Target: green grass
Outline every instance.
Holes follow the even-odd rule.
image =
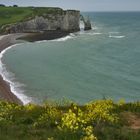
[[[43,7],[42,7],[0,7],[0,28],[4,25],[16,23],[23,21],[24,21],[34,18],[35,16],[39,16],[42,15],[47,16],[47,14],[62,14],[66,11],[64,11],[60,8]]]
[[[111,100],[98,100],[100,101],[95,101],[82,106],[76,104],[71,102],[57,103],[51,103],[47,102],[41,106],[32,104],[24,106],[6,102],[0,101],[0,140],[98,140],[140,140],[140,129],[135,130],[131,129],[131,124],[128,124],[128,119],[126,114],[130,113],[134,115],[140,116],[140,102],[128,103],[115,103]],[[140,121],[140,117],[139,119],[135,121]]]
[[[21,21],[27,17],[31,15],[32,15],[33,11],[32,12],[31,8],[27,8],[13,7],[0,7],[0,26],[7,24],[15,23]]]

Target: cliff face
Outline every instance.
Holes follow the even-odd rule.
[[[79,25],[80,16],[80,12],[79,11],[71,10],[67,10],[60,14],[45,14],[41,16],[37,16],[33,19],[23,22],[18,23],[11,25],[10,25],[6,28],[6,32],[11,33],[15,33],[32,32],[36,32],[56,30],[71,32],[78,31],[80,30]]]

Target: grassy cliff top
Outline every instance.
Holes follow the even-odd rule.
[[[63,9],[55,7],[0,7],[0,28],[4,25],[8,24],[15,23],[28,20],[29,19],[31,19],[35,17],[35,16],[39,16],[45,14],[63,14],[65,11]]]

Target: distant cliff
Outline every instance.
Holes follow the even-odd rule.
[[[45,12],[40,15],[37,15],[33,18],[25,21],[12,24],[6,25],[4,28],[6,33],[15,33],[32,32],[38,32],[53,31],[60,30],[58,31],[63,31],[72,32],[79,31],[80,29],[79,25],[80,17],[80,11],[72,10],[67,10],[65,11],[63,10],[59,13],[45,13]]]

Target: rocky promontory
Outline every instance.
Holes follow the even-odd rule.
[[[46,14],[48,13],[43,13],[42,15],[38,16],[38,15],[36,16],[32,19],[25,21],[8,25],[5,28],[5,32],[10,33],[34,33],[38,32],[53,31],[60,31],[73,32],[78,31],[80,30],[79,25],[80,15],[80,11],[72,10],[65,10],[67,11],[63,11],[60,13],[52,13]]]
[[[1,18],[0,25],[0,33],[2,34],[21,33],[48,33],[46,32],[53,33],[62,33],[66,34],[72,32],[76,32],[80,30],[80,21],[81,19],[84,23],[84,29],[87,30],[91,29],[91,24],[89,20],[86,20],[82,15],[82,20],[81,18],[80,11],[76,10],[64,10],[60,8],[54,7],[1,7],[0,12],[0,20]]]

